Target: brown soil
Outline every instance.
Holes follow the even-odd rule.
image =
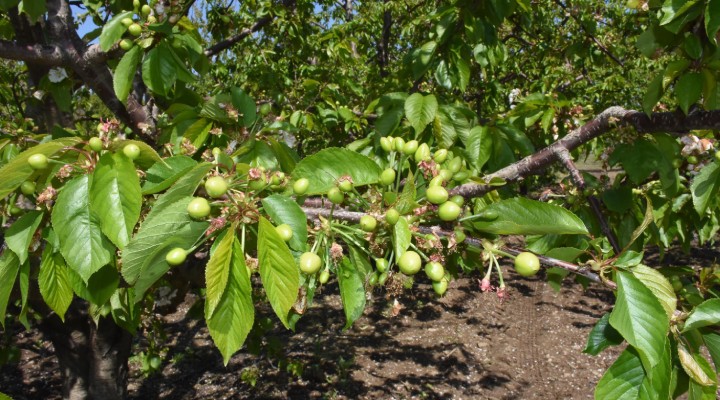
[[[167,317],[167,353],[160,373],[144,378],[134,362],[129,389],[132,399],[237,399],[256,398],[279,399],[329,398],[366,399],[390,398],[497,399],[591,399],[594,386],[621,349],[610,349],[596,357],[581,354],[587,335],[598,318],[611,309],[612,293],[595,288],[584,291],[580,285],[567,283],[560,292],[553,291],[542,278],[524,279],[511,275],[507,278],[511,295],[501,302],[494,293],[480,293],[477,279],[465,278],[452,282],[445,298],[435,299],[428,284],[419,284],[399,300],[399,313],[393,317],[393,299],[387,300],[381,291],[376,291],[363,317],[349,331],[342,331],[344,319],[338,295],[330,289],[316,297],[316,303],[299,323],[295,334],[277,329],[265,338],[265,351],[258,356],[241,351],[224,368],[219,352],[213,347],[203,321],[187,318],[185,312],[194,299],[190,297],[177,313]],[[61,382],[51,347],[34,331],[20,333],[21,362],[0,368],[0,390],[16,399],[59,398]],[[268,342],[285,343],[283,356],[268,356]],[[257,384],[251,387],[247,375],[257,374]],[[288,365],[295,366],[296,373],[289,372]]]

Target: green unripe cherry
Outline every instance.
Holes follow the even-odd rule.
[[[25,181],[21,184],[20,189],[21,193],[27,196],[29,196],[35,193],[36,188],[36,184],[33,182],[29,181]]]
[[[206,191],[210,197],[214,198],[218,198],[224,196],[228,189],[228,184],[226,180],[222,177],[218,176],[214,176],[207,179],[204,186]]]
[[[320,257],[316,254],[311,252],[305,252],[300,256],[299,263],[300,270],[304,273],[310,275],[317,273],[320,269],[322,265],[322,261]]]
[[[177,247],[170,250],[166,255],[166,262],[170,265],[174,266],[182,264],[186,260],[187,252],[182,248]]]
[[[453,176],[453,174],[450,170],[446,169],[442,169],[438,172],[438,176],[440,176],[444,182],[445,180],[446,182],[451,180]]]
[[[453,202],[462,207],[464,204],[464,197],[460,195],[453,195],[449,200]]]
[[[417,252],[413,251],[406,251],[398,260],[398,265],[401,272],[406,275],[413,275],[419,272],[422,266],[422,262],[421,258]]]
[[[385,285],[386,281],[387,281],[388,275],[386,272],[382,272],[384,273],[379,274],[377,281],[377,285],[381,286]]]
[[[456,220],[462,212],[462,208],[455,203],[450,201],[441,204],[438,210],[438,215],[441,220],[448,222]]]
[[[517,255],[515,259],[515,269],[519,275],[526,277],[533,276],[539,271],[540,267],[540,262],[538,258],[535,254],[528,252],[522,252]]]
[[[388,260],[383,258],[377,258],[375,259],[376,267],[377,271],[382,272],[380,273],[385,272],[388,270],[389,264]]]
[[[431,152],[429,147],[426,143],[422,143],[417,149],[414,154],[414,158],[416,162],[430,161],[431,157]]]
[[[390,185],[394,183],[396,178],[396,171],[392,168],[387,168],[381,173],[380,178],[380,183],[385,186]]]
[[[323,270],[320,275],[318,279],[319,283],[324,284],[328,282],[330,276],[330,272],[327,270]]]
[[[141,15],[145,18],[146,18],[151,14],[152,10],[152,8],[148,5],[146,4],[141,7]]]
[[[31,168],[35,169],[36,170],[41,170],[47,168],[49,161],[47,157],[43,154],[34,154],[29,157],[27,161]]]
[[[401,152],[402,152],[403,149],[405,145],[405,140],[399,137],[395,137],[393,141],[393,146],[396,151]]]
[[[126,28],[127,28],[134,23],[133,19],[128,17],[121,19],[121,24]]]
[[[438,296],[442,296],[446,293],[448,286],[448,281],[445,279],[443,279],[439,281],[433,281],[432,286],[434,291]]]
[[[289,224],[282,224],[275,227],[276,231],[282,239],[283,241],[287,242],[291,240],[293,236],[293,231]]]
[[[92,151],[99,152],[103,149],[103,141],[98,137],[93,137],[89,139],[88,144]]]
[[[445,203],[448,199],[449,195],[447,191],[444,187],[440,186],[429,186],[426,192],[426,197],[429,202],[433,204],[441,204]]]
[[[133,143],[128,143],[130,144],[125,145],[123,149],[123,154],[131,160],[134,160],[138,158],[140,154],[140,147]]]
[[[210,205],[206,199],[201,197],[197,197],[192,199],[189,203],[187,207],[187,211],[190,216],[195,219],[202,219],[207,217],[210,213],[211,209]]]
[[[445,149],[439,149],[434,153],[433,158],[435,162],[439,164],[445,162],[448,156],[448,151]]]
[[[296,181],[293,185],[293,191],[296,195],[300,196],[304,195],[307,191],[309,187],[310,181],[306,178],[301,178]]]
[[[381,138],[380,139],[380,145],[382,149],[386,152],[390,152],[393,151],[393,138],[391,137],[383,137]]]
[[[127,51],[131,49],[134,45],[134,42],[128,39],[123,39],[119,42],[119,46],[122,50]]]
[[[342,180],[338,182],[338,188],[343,192],[349,192],[353,190],[353,183],[348,180]]]
[[[437,282],[443,279],[445,275],[445,270],[442,264],[438,262],[432,261],[433,262],[428,262],[425,266],[424,270],[427,276],[433,281]]]
[[[377,226],[377,221],[373,216],[369,215],[363,215],[360,219],[360,226],[363,231],[368,232],[374,232]]]
[[[450,162],[448,166],[448,169],[454,174],[458,172],[459,172],[462,167],[462,158],[458,156],[459,157],[454,157]]]
[[[386,211],[385,217],[385,221],[390,225],[395,225],[398,221],[400,217],[400,213],[395,209],[391,208]]]
[[[406,155],[414,155],[417,150],[418,150],[419,146],[419,142],[416,140],[412,140],[407,142],[403,145],[402,152]]]
[[[334,187],[329,190],[327,194],[327,198],[334,204],[338,205],[343,203],[344,199],[344,195],[339,188],[335,187]]]
[[[132,35],[137,37],[138,36],[142,33],[142,28],[139,24],[135,23],[134,23],[129,26],[128,27],[128,32]]]

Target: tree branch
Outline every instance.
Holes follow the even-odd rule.
[[[250,28],[246,28],[236,35],[232,37],[217,43],[206,50],[204,54],[208,57],[212,57],[229,48],[238,42],[267,25],[274,19],[270,16],[266,16],[257,20]]]
[[[61,49],[56,46],[30,45],[22,45],[6,40],[0,40],[0,58],[34,63],[39,66],[52,67],[62,66],[65,62]]]
[[[678,112],[655,113],[650,116],[640,112],[615,106],[606,109],[595,118],[581,127],[573,131],[566,136],[543,149],[510,165],[484,177],[486,183],[494,178],[501,179],[509,183],[517,182],[528,176],[538,174],[557,160],[555,154],[561,147],[571,151],[613,129],[620,126],[633,126],[638,133],[655,133],[664,132],[676,134],[683,134],[693,130],[702,130],[707,129],[716,130],[720,129],[720,110],[694,112],[686,116]],[[479,197],[495,189],[494,186],[479,184],[464,184],[449,191],[451,195],[459,194],[467,198]]]

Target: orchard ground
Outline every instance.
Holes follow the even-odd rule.
[[[386,298],[383,290],[375,290],[364,315],[351,329],[343,332],[344,318],[336,284],[332,280],[298,324],[296,334],[280,329],[273,330],[264,341],[278,341],[286,346],[282,357],[254,356],[243,350],[234,356],[226,368],[201,319],[188,318],[187,311],[198,298],[190,294],[176,312],[165,317],[168,352],[158,373],[144,379],[137,363],[132,363],[129,393],[131,399],[300,399],[309,398],[364,399],[392,398],[503,399],[592,399],[596,383],[623,348],[609,348],[596,358],[582,353],[589,332],[600,317],[611,309],[612,293],[595,284],[586,290],[568,279],[558,293],[546,283],[542,272],[534,278],[523,278],[514,273],[505,261],[506,279],[510,296],[501,302],[494,293],[480,293],[477,277],[465,277],[452,282],[445,297],[437,299],[425,279],[399,298],[400,309]],[[0,368],[0,388],[15,400],[60,398],[62,380],[49,342],[43,341],[36,331],[23,332],[23,327],[15,326],[21,349],[21,362]],[[720,259],[720,253],[708,248],[697,248],[685,257],[676,248],[660,262],[656,253],[647,260],[654,265],[696,266],[707,265]],[[135,352],[145,350],[146,342],[136,341]],[[257,379],[254,387],[248,383],[252,375]],[[271,310],[264,308],[263,315],[272,317]]]

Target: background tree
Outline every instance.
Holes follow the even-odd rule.
[[[316,287],[336,277],[349,327],[364,311],[366,289],[374,285],[400,289],[422,268],[440,296],[453,276],[480,271],[484,291],[495,276],[500,297],[505,289],[497,257],[515,257],[521,250],[502,247],[501,235],[525,235],[527,251],[515,260],[520,274],[536,273],[539,262],[553,269],[549,277],[557,283],[573,272],[581,283],[595,282],[616,290],[616,305],[592,331],[586,351],[593,354],[625,340],[629,345],[599,383],[595,397],[668,398],[688,390],[691,398],[715,398],[717,371],[699,351],[705,345],[717,366],[719,335],[709,327],[720,321],[716,268],[657,270],[642,265],[644,247],[653,244],[664,250],[677,241],[686,248],[713,240],[718,230],[718,163],[711,151],[720,122],[717,106],[719,12],[715,0],[614,3],[510,0],[433,2],[233,1],[186,2],[9,0],[0,3],[0,73],[3,77],[0,189],[4,241],[0,258],[0,316],[9,311],[27,327],[36,326],[53,342],[66,381],[65,398],[124,398],[132,337],[167,285],[183,291],[204,288],[204,313],[208,328],[226,363],[242,346],[254,322],[254,302],[262,292],[283,325],[291,329],[313,300]],[[588,157],[623,170],[613,179],[580,173],[572,159]],[[556,183],[556,170],[568,177]]]

